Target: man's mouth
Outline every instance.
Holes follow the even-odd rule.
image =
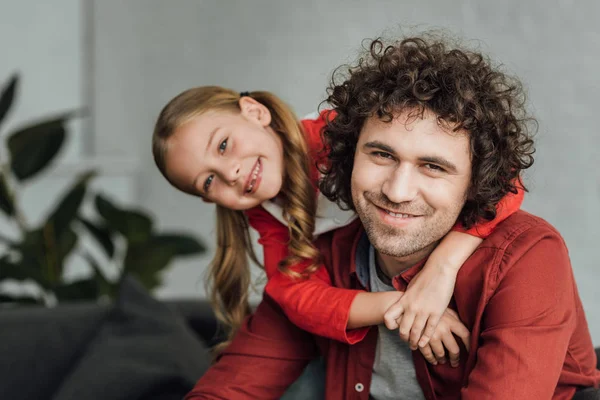
[[[402,219],[413,218],[418,217],[418,215],[403,213],[392,212],[392,211],[379,207],[377,208],[379,208],[384,212],[389,215],[395,218],[404,218]]]
[[[413,222],[417,220],[423,215],[409,213],[392,211],[388,209],[375,205],[379,215],[383,223],[388,224],[393,226],[402,227]]]
[[[250,194],[255,193],[259,185],[262,175],[262,164],[260,158],[258,158],[247,180],[246,184],[244,188],[244,194]]]

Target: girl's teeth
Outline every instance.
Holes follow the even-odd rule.
[[[246,192],[246,193],[250,193],[252,190],[256,181],[259,172],[260,166],[260,159],[257,163],[255,168],[252,173],[252,178],[248,189]]]

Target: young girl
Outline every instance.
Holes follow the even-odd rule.
[[[263,91],[240,93],[220,87],[211,86],[190,89],[173,98],[159,114],[153,137],[153,155],[159,170],[175,188],[217,204],[217,250],[211,266],[210,276],[214,287],[211,296],[217,314],[234,332],[249,312],[248,295],[250,272],[247,256],[256,262],[249,234],[249,225],[257,230],[264,249],[264,266],[268,280],[265,290],[281,307],[290,320],[301,328],[315,334],[352,344],[363,339],[369,326],[385,322],[389,329],[398,327],[403,340],[409,340],[412,348],[426,345],[450,300],[458,269],[496,225],[520,207],[524,193],[508,196],[499,203],[495,219],[464,230],[459,225],[442,240],[406,293],[396,292],[373,293],[333,287],[326,269],[319,262],[319,255],[312,243],[316,235],[351,222],[353,218],[327,218],[326,202],[318,195],[317,184],[319,176],[316,164],[326,162],[320,155],[322,148],[320,132],[329,116],[325,111],[315,120],[298,121],[289,107],[273,94]]]

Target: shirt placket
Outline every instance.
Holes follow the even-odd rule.
[[[370,386],[375,355],[375,351],[377,340],[377,328],[371,328],[364,339],[360,342],[349,347],[348,367],[347,370],[348,372],[346,384],[346,399],[367,400],[369,399]]]

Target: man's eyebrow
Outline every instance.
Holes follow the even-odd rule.
[[[422,162],[435,164],[443,167],[447,169],[449,171],[447,172],[455,173],[458,171],[456,165],[447,159],[440,156],[428,156],[424,157],[420,157],[419,160]]]
[[[422,157],[419,157],[419,161],[427,163],[435,164],[443,167],[452,173],[456,173],[458,170],[455,164],[443,157],[439,156],[426,156]],[[382,142],[378,141],[371,141],[364,144],[363,147],[366,148],[381,150],[391,154],[395,154],[395,150],[390,146]]]
[[[381,150],[392,154],[395,154],[395,150],[390,146],[382,142],[375,140],[377,141],[372,141],[368,142],[363,145],[363,148],[368,148]]]

